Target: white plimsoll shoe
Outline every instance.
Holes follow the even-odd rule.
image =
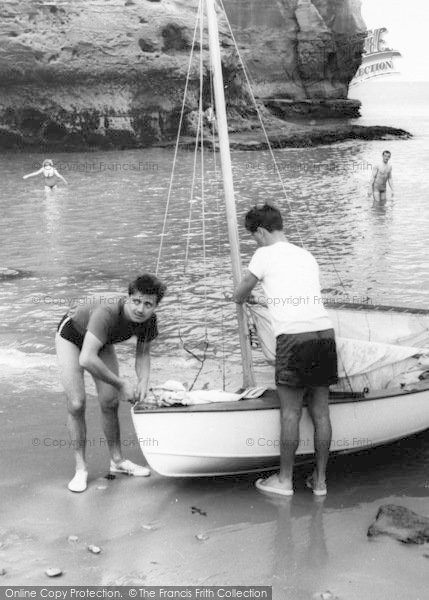
[[[151,471],[146,467],[136,464],[129,460],[123,460],[118,463],[111,461],[110,466],[110,473],[119,473],[137,477],[146,477],[150,475]]]
[[[77,470],[73,478],[68,485],[68,489],[73,492],[79,493],[84,491],[87,489],[87,485],[88,471],[84,470]]]

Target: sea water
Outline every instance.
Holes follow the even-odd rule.
[[[0,360],[5,374],[9,367],[24,366],[38,354],[42,370],[47,356],[52,355],[55,326],[75,296],[83,302],[93,293],[125,292],[128,281],[140,272],[157,270],[170,287],[161,308],[161,334],[156,350],[164,355],[175,348],[179,338],[197,349],[209,341],[208,354],[214,356],[222,346],[238,361],[236,340],[224,329],[234,316],[234,307],[222,299],[232,288],[226,218],[223,207],[219,156],[207,152],[202,172],[198,155],[194,191],[192,187],[194,154],[188,151],[179,152],[168,208],[167,201],[173,158],[173,150],[152,148],[141,150],[49,154],[70,185],[60,185],[55,193],[45,194],[41,178],[22,180],[23,175],[37,169],[46,155],[35,153],[5,153],[0,156],[0,164],[3,175],[0,197],[2,232],[0,267],[17,270],[17,276],[0,273]],[[321,266],[322,287],[326,299],[424,308],[429,306],[429,264],[427,250],[429,243],[429,117],[427,84],[404,85],[388,84],[384,94],[361,85],[360,95],[366,97],[361,124],[392,124],[408,129],[414,136],[411,140],[363,141],[359,140],[309,148],[282,149],[275,152],[276,166],[267,152],[233,151],[232,155],[243,266],[248,262],[255,248],[243,225],[243,216],[251,205],[269,200],[277,202],[285,217],[285,229],[290,241],[304,245],[315,254]],[[385,147],[391,151],[396,196],[383,206],[374,206],[367,194],[373,164],[378,162]],[[384,103],[374,101],[382,96]]]

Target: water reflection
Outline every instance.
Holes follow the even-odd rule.
[[[62,227],[63,221],[61,211],[61,204],[56,192],[46,192],[43,204],[43,208],[45,216],[47,239],[48,248],[46,248],[53,256],[54,260],[57,259],[62,252],[62,248],[60,246],[60,242],[62,239]]]
[[[310,594],[318,591],[323,584],[329,559],[324,524],[325,498],[312,498],[308,504],[301,501],[294,510],[294,498],[268,499],[277,507],[276,531],[273,540],[272,554],[274,558],[272,577],[274,591],[278,597],[282,597],[281,593],[289,592],[294,599],[308,598]],[[297,518],[306,521],[298,526],[295,522]],[[307,514],[301,515],[307,509]]]

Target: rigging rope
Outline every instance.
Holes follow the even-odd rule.
[[[205,203],[204,150],[203,106],[203,90],[204,76],[203,53],[204,14],[202,0],[200,1],[197,17],[196,29],[200,23],[200,56],[198,117],[194,153],[192,184],[191,185],[191,194],[186,240],[185,256],[182,283],[179,294],[179,303],[180,309],[178,331],[178,336],[184,350],[200,363],[199,368],[189,388],[191,391],[202,371],[206,358],[209,345],[208,336],[208,328],[207,324],[208,316],[207,273],[207,257]],[[202,225],[203,251],[204,303],[204,346],[202,358],[188,348],[182,335],[183,311],[183,300],[185,280],[189,258],[192,216],[192,207],[194,203],[194,192],[196,188],[197,156],[199,147],[201,147],[201,177]],[[194,35],[192,50],[194,49],[196,38]]]
[[[275,166],[275,170],[279,179],[283,191],[284,197],[288,205],[290,213],[292,216],[297,233],[300,240],[301,246],[305,248],[305,245],[299,230],[297,220],[286,192],[286,188],[273,151],[265,126],[263,122],[259,108],[257,104],[247,72],[246,68],[233,32],[222,0],[218,0],[220,6],[222,10],[240,63],[248,88],[249,92],[259,120],[268,149]],[[327,255],[332,268],[342,288],[346,292],[344,283],[337,269],[329,249],[325,247],[325,251]],[[319,243],[323,245],[316,221],[312,212],[309,206],[308,200],[304,200],[307,212],[313,224]],[[347,372],[346,377],[352,391],[353,391]]]
[[[194,30],[190,56],[189,60],[184,93],[182,103],[179,124],[174,153],[172,170],[171,173],[167,198],[166,206],[164,214],[162,229],[157,261],[156,263],[155,274],[158,275],[161,256],[166,227],[167,219],[171,200],[172,190],[176,167],[180,137],[183,124],[184,111],[188,89],[191,69],[198,25],[198,19],[202,11],[202,0],[200,0],[197,13],[197,17]]]
[[[301,246],[305,248],[305,245],[300,233],[293,209],[287,195],[285,184],[283,180],[265,127],[262,118],[259,108],[256,101],[243,59],[240,52],[226,12],[224,7],[223,0],[218,0],[224,14],[234,45],[250,94],[254,106],[263,132],[268,149],[275,166],[275,170],[277,174],[283,191],[284,197],[287,203],[294,222],[295,227],[300,240]],[[325,250],[332,268],[341,286],[345,292],[347,291],[343,281],[336,267],[331,254],[326,247]],[[319,242],[322,242],[318,229],[317,223],[307,201],[309,200],[304,200],[306,209],[312,221]]]
[[[225,314],[224,306],[226,305],[222,301],[220,304],[221,317],[220,321],[221,333],[222,363],[222,389],[226,390],[226,357],[225,334],[224,318]],[[211,129],[212,143],[212,150],[214,165],[215,182],[218,183],[218,172],[216,146],[215,148],[216,138],[216,124],[215,113],[211,114],[211,119],[208,121]],[[221,227],[220,223],[221,215],[219,197],[217,193],[215,195],[217,223],[217,237],[218,255],[220,259],[222,255],[221,248]],[[213,110],[214,102],[212,65],[210,61],[209,77],[210,89],[210,109]],[[224,297],[225,293],[225,288],[223,284],[223,280],[221,277],[220,282],[220,286],[221,296]]]

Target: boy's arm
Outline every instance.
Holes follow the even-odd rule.
[[[23,176],[23,179],[25,179],[41,174],[43,172],[43,168],[42,168],[37,171]]]
[[[151,361],[150,356],[150,342],[137,340],[136,352],[135,367],[138,380],[137,389],[137,396],[138,400],[143,401],[147,393],[149,382]]]
[[[248,298],[251,292],[258,282],[258,278],[252,273],[248,270],[246,270],[231,299],[236,303],[241,304],[245,302]]]
[[[128,382],[122,379],[107,367],[105,363],[101,359],[98,353],[104,344],[92,333],[88,330],[85,335],[81,352],[79,358],[79,364],[96,378],[101,380],[111,385],[119,391],[120,401],[126,401],[134,400],[134,390]]]
[[[372,175],[370,180],[368,192],[368,195],[371,195],[373,191],[373,188],[374,184],[378,171],[378,166],[374,167],[372,171]]]
[[[392,194],[392,198],[394,195],[393,178],[392,173],[392,169],[391,169],[388,177],[388,181],[391,189]]]
[[[67,181],[66,180],[63,176],[59,174],[59,173],[55,168],[54,173],[57,176],[67,185]]]

